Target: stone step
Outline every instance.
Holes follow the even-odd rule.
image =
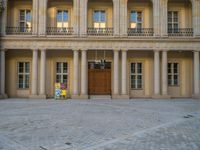
[[[90,95],[90,99],[99,100],[111,100],[111,95]]]

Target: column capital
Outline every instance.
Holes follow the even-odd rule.
[[[78,49],[72,49],[72,51],[79,51],[81,49],[76,48]]]
[[[121,50],[119,49],[113,49],[114,52],[119,52]]]
[[[36,48],[35,49],[31,49],[32,51],[36,51],[40,50]]]
[[[5,52],[9,49],[6,49],[2,48],[1,50],[0,48],[0,51],[3,51]]]
[[[88,49],[80,49],[80,51],[88,51]]]
[[[162,50],[158,49],[154,49],[153,52],[160,52]]]
[[[129,50],[127,49],[121,49],[122,52],[127,52]]]
[[[43,48],[41,48],[40,51],[47,51],[47,49]]]

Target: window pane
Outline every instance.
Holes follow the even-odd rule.
[[[63,83],[67,84],[67,75],[63,75]]]
[[[131,88],[134,89],[136,88],[135,81],[135,75],[131,75]]]
[[[138,63],[137,66],[137,73],[142,73],[142,63]]]
[[[68,68],[67,63],[63,63],[63,73],[67,73],[68,71],[67,72]]]
[[[135,73],[135,63],[131,63],[131,73]]]
[[[62,22],[62,11],[58,11],[57,14],[57,22]]]
[[[24,69],[23,71],[24,67],[23,63],[19,62],[21,63],[18,63],[18,73],[23,73],[24,71]]]
[[[142,13],[141,12],[137,12],[137,22],[142,22]]]
[[[56,75],[56,81],[57,83],[61,83],[61,75]]]
[[[25,65],[25,73],[30,73],[30,63],[26,62]]]
[[[168,73],[171,73],[171,63],[168,63]]]
[[[63,11],[63,21],[66,22],[68,21],[68,11]]]
[[[106,16],[105,11],[101,11],[101,22],[106,22]]]
[[[93,16],[93,21],[95,22],[99,22],[99,12],[98,11],[94,11]]]
[[[26,20],[27,22],[31,22],[31,12],[32,11],[28,10],[26,12]]]
[[[61,73],[61,63],[57,63],[57,65],[56,69],[57,73]]]
[[[24,21],[25,19],[25,10],[20,10],[20,21]]]
[[[29,75],[25,75],[25,88],[29,88]]]
[[[130,21],[133,22],[137,22],[137,12],[133,11],[131,11]]]
[[[23,75],[18,75],[18,88],[23,88]]]

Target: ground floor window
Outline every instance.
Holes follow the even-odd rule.
[[[59,83],[63,83],[63,84],[67,85],[68,77],[68,66],[67,62],[57,62],[56,65],[56,82]]]
[[[179,64],[177,63],[168,63],[168,85],[171,86],[177,86],[179,83]]]
[[[142,63],[138,62],[136,63],[131,63],[131,88],[132,90],[137,89],[142,89]]]
[[[17,63],[18,73],[18,88],[22,89],[29,88],[30,74],[30,63],[28,62],[19,62]]]

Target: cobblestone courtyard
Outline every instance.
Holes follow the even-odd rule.
[[[200,150],[200,101],[188,99],[183,100],[179,99],[165,100],[89,100],[70,100],[66,101],[44,100],[29,100],[9,99],[9,100],[0,100],[0,150],[64,150],[68,149],[79,150],[161,150]]]

